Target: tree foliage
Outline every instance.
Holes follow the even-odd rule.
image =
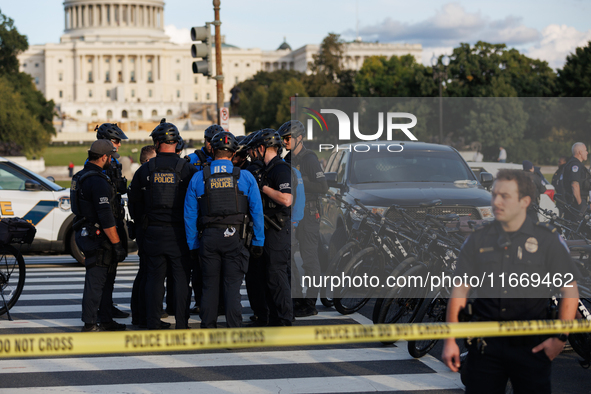
[[[576,48],[575,53],[567,56],[566,62],[562,70],[559,70],[558,82],[560,87],[560,92],[562,96],[569,97],[591,97],[591,41],[589,41],[585,47]]]
[[[36,89],[33,83],[32,77],[25,73],[19,71],[19,64],[17,55],[28,48],[27,38],[19,33],[14,25],[14,21],[0,12],[0,90],[2,94],[0,108],[0,142],[14,142],[21,146],[22,151],[29,155],[37,154],[47,146],[55,132],[52,122],[55,106],[53,101],[47,101],[41,92]]]
[[[305,87],[302,81],[305,74],[291,70],[280,70],[273,72],[259,72],[252,78],[237,85],[242,90],[239,94],[240,99],[240,103],[236,109],[237,113],[245,119],[245,127],[248,132],[258,130],[264,128],[272,128],[276,129],[282,124],[291,118],[290,109],[290,97],[297,95],[303,97],[307,96]]]

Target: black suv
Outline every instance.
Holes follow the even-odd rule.
[[[357,217],[330,195],[339,193],[344,200],[353,205],[357,199],[366,206],[380,213],[396,219],[396,211],[386,209],[395,203],[405,208],[408,214],[419,219],[424,217],[427,209],[418,205],[440,199],[442,204],[430,209],[430,213],[438,215],[453,213],[462,216],[469,216],[474,220],[493,219],[490,193],[484,188],[492,185],[492,175],[488,173],[481,173],[478,179],[457,151],[449,146],[418,142],[387,141],[387,142],[360,143],[341,145],[330,156],[325,169],[325,174],[329,187],[329,193],[320,200],[320,235],[319,248],[324,257],[333,255],[346,241],[349,231]]]

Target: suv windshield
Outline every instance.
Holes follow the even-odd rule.
[[[408,182],[451,182],[468,180],[475,181],[474,176],[470,170],[462,161],[458,154],[452,151],[421,151],[408,149],[398,153],[384,151],[384,152],[353,153],[350,179],[352,184],[369,183]]]

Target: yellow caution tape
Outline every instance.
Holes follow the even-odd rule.
[[[587,320],[562,321],[558,320],[523,321],[450,323],[433,323],[377,325],[347,325],[218,329],[202,329],[112,332],[38,334],[14,335],[0,335],[0,358],[38,356],[112,354],[213,349],[225,349],[255,347],[300,346],[374,342],[378,341],[391,342],[398,340],[414,340],[474,337],[492,337],[591,332],[591,321]]]

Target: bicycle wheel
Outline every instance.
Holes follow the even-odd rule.
[[[418,310],[414,319],[413,323],[441,322],[445,320],[445,316],[447,300],[439,297],[435,298],[425,299],[421,306]],[[408,350],[410,355],[415,358],[420,358],[427,354],[436,344],[439,340],[425,339],[427,340],[413,341],[408,341]]]
[[[334,275],[338,275],[341,271],[349,262],[351,258],[362,249],[358,241],[350,241],[344,245],[331,260],[325,273],[325,275],[331,276]],[[327,307],[331,307],[334,306],[334,301],[326,286],[320,289],[320,296],[322,304]]]
[[[364,275],[369,276],[377,269],[384,266],[383,257],[375,246],[371,246],[362,250],[353,256],[343,271],[344,276],[351,278],[351,287],[345,286],[338,288],[335,292],[334,303],[335,309],[344,315],[353,313],[359,310],[371,299],[371,295],[364,297],[358,297],[364,292],[370,292],[370,289],[361,290],[360,288],[356,288],[354,278],[363,278]]]
[[[14,306],[22,292],[24,286],[25,276],[25,263],[19,251],[14,247],[10,245],[0,245],[0,315],[4,314]]]
[[[423,298],[417,297],[399,296],[403,293],[408,294],[408,289],[396,286],[391,289],[388,298],[383,299],[377,319],[377,324],[385,324],[410,323],[414,321],[415,316],[423,301]],[[421,275],[426,274],[427,268],[422,265],[416,265],[408,269],[403,275],[407,276],[412,275]],[[382,341],[383,344],[393,344],[395,341],[386,342]],[[417,290],[417,295],[420,295]]]
[[[569,335],[568,340],[572,347],[579,356],[583,358],[583,362],[580,363],[583,365],[587,365],[591,364],[591,333],[586,332],[584,333],[574,333]],[[581,298],[580,300],[590,313],[591,311],[591,298]],[[579,316],[580,311],[578,311],[577,319],[584,319],[584,316]]]
[[[406,271],[416,263],[416,257],[409,257],[401,262],[399,265],[398,264],[389,276],[395,277],[399,277],[400,273]],[[372,314],[372,321],[375,325],[379,323],[379,316],[383,303],[386,298],[378,297],[375,302]]]

